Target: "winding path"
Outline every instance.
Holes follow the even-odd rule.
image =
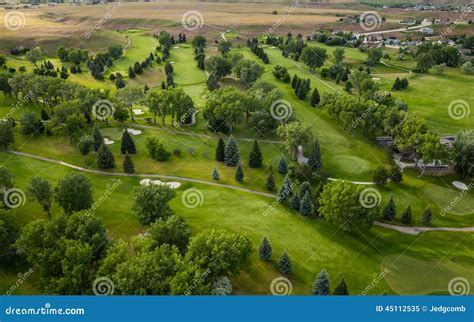
[[[223,184],[214,182],[191,178],[174,176],[155,174],[132,174],[108,172],[97,170],[89,169],[74,165],[61,161],[23,152],[11,150],[5,151],[12,154],[31,158],[43,161],[57,164],[87,173],[110,176],[127,177],[143,177],[167,179],[184,181],[231,189],[250,193],[267,197],[274,198],[277,196],[276,195],[255,190],[235,186],[227,184]],[[375,221],[375,225],[386,228],[395,230],[406,234],[417,235],[424,232],[435,231],[467,232],[474,232],[474,227],[465,227],[461,228],[451,227],[414,227],[398,226]],[[329,180],[336,180],[338,179],[329,178]],[[358,184],[370,184],[362,182]]]

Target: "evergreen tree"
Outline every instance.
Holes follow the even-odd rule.
[[[329,276],[326,270],[322,269],[317,275],[317,276],[313,284],[313,294],[316,295],[329,295],[330,293],[330,285]]]
[[[102,144],[103,144],[104,139],[97,125],[94,125],[93,131],[93,135],[92,135],[94,143],[93,147],[95,152],[97,152]]]
[[[126,153],[123,160],[123,171],[126,173],[130,174],[135,172],[134,164],[133,161],[128,153]]]
[[[223,162],[225,161],[225,144],[222,138],[220,136],[216,149],[216,161]]]
[[[269,241],[266,236],[264,236],[259,247],[259,256],[262,261],[266,261],[270,259],[272,255],[272,247]]]
[[[277,194],[277,201],[280,202],[284,202],[288,200],[291,195],[291,181],[288,175],[287,174]]]
[[[341,281],[341,282],[337,285],[334,291],[334,295],[349,295],[348,288],[347,290],[347,285],[343,277]]]
[[[308,164],[313,172],[318,170],[322,167],[322,163],[320,147],[319,140],[316,139],[314,144],[313,147],[312,153],[308,161]]]
[[[412,222],[412,215],[411,206],[408,206],[404,211],[402,214],[401,218],[401,222],[405,224],[411,224]]]
[[[285,251],[280,258],[278,262],[278,271],[283,274],[290,274],[292,271],[292,263],[291,259],[287,253]]]
[[[136,77],[136,75],[132,67],[129,67],[128,71],[128,75],[130,79],[132,79]]]
[[[161,85],[161,89],[164,89],[162,90],[166,89],[166,85],[164,81],[162,81]]]
[[[392,85],[392,90],[400,90],[401,88],[401,82],[399,77],[398,76],[394,82],[393,87]]]
[[[242,183],[244,178],[244,174],[243,169],[240,162],[239,162],[236,170],[235,177],[236,181],[240,183]]]
[[[230,136],[225,149],[225,157],[224,162],[226,166],[236,166],[238,165],[240,160],[240,156],[237,144],[233,136]]]
[[[310,101],[311,106],[315,107],[315,106],[319,105],[320,101],[320,96],[318,91],[317,88],[314,88],[314,89],[311,96],[311,103]]]
[[[271,166],[270,164],[269,171],[266,181],[266,186],[267,190],[272,192],[275,191],[275,183],[273,175],[273,171]]]
[[[395,219],[396,215],[396,208],[395,203],[393,197],[393,195],[391,195],[389,200],[386,206],[384,207],[383,212],[383,217],[387,220],[392,221]]]
[[[100,169],[110,169],[115,167],[115,160],[113,155],[109,148],[108,148],[106,144],[102,144],[99,149],[98,152],[97,160],[98,166]]]
[[[207,86],[210,91],[214,91],[214,90],[219,88],[220,87],[219,82],[219,78],[212,73],[212,74],[209,75],[207,82]]]
[[[401,169],[397,164],[396,166],[395,166],[391,168],[389,177],[392,182],[399,183],[403,181],[403,175]]]
[[[286,174],[288,171],[288,167],[286,159],[285,160],[284,156],[281,156],[279,160],[278,167],[278,169],[279,173],[284,174]]]
[[[298,76],[295,74],[292,80],[291,87],[292,85],[292,88],[296,90],[298,83],[299,79],[298,81]]]
[[[313,210],[313,203],[310,195],[308,191],[304,194],[304,195],[301,201],[301,205],[299,211],[302,215],[307,216],[311,215],[311,214]]]
[[[260,168],[262,165],[263,159],[262,154],[259,147],[257,140],[254,140],[253,147],[251,152],[249,156],[249,167],[254,168]]]
[[[301,185],[299,189],[299,195],[301,200],[303,199],[304,195],[308,192],[311,197],[311,185],[309,181],[304,181]]]
[[[430,226],[431,225],[432,217],[432,211],[430,206],[427,206],[424,211],[422,215],[422,224],[426,226]]]
[[[136,147],[133,139],[127,129],[126,128],[123,132],[121,142],[121,153],[124,154],[128,153],[129,154],[135,154],[136,152]]]
[[[290,204],[291,208],[297,211],[299,211],[301,207],[301,202],[298,194],[295,194],[291,199]]]
[[[219,175],[218,171],[214,166],[212,173],[212,179],[217,181],[218,179],[219,181]]]

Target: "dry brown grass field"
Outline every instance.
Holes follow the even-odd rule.
[[[357,4],[339,3],[306,3],[300,2],[296,5],[275,2],[267,3],[212,3],[189,1],[186,2],[144,3],[129,3],[88,6],[76,6],[64,4],[53,7],[44,6],[34,9],[19,9],[24,16],[24,27],[15,31],[0,27],[0,52],[6,52],[11,48],[18,45],[27,46],[40,45],[51,54],[59,44],[67,46],[85,47],[94,52],[103,49],[111,43],[123,43],[127,41],[112,31],[116,29],[135,28],[146,28],[154,32],[165,29],[174,33],[185,31],[181,23],[183,15],[192,10],[198,11],[202,16],[203,26],[194,32],[217,38],[221,32],[228,30],[236,31],[243,37],[265,32],[273,26],[277,26],[275,33],[283,34],[289,31],[300,32],[305,35],[322,28],[342,30],[360,31],[360,27],[357,23],[349,24],[338,21],[342,16],[359,14],[372,8]],[[386,18],[383,29],[397,27],[399,19],[410,17],[416,18],[421,15],[431,18],[439,16],[456,18],[457,13],[409,12],[397,9],[377,9],[380,15]],[[84,34],[97,24],[101,24],[99,29],[85,44]],[[3,26],[4,18],[8,11],[0,9],[0,20]],[[192,37],[193,32],[186,31]]]

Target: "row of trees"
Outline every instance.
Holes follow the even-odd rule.
[[[393,196],[390,196],[390,199],[382,210],[382,214],[383,218],[390,222],[395,221],[397,216],[396,205]],[[421,221],[424,226],[430,226],[431,224],[433,214],[430,206],[427,206],[424,210],[421,216]],[[413,220],[411,207],[409,204],[404,210],[401,215],[400,221],[404,224],[411,225]]]

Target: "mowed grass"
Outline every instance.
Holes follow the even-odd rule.
[[[233,279],[236,294],[269,294],[270,282],[280,275],[275,268],[275,262],[284,250],[293,258],[294,273],[290,276],[293,286],[293,294],[310,294],[312,283],[317,273],[324,267],[329,271],[333,289],[343,276],[348,284],[350,294],[361,294],[372,282],[375,274],[379,274],[387,264],[387,256],[395,258],[403,254],[419,260],[435,263],[443,263],[450,257],[450,271],[438,269],[439,278],[445,280],[451,277],[453,270],[461,273],[473,268],[473,240],[469,234],[449,233],[428,233],[417,236],[407,235],[377,227],[366,231],[352,234],[344,233],[326,222],[312,218],[305,218],[280,205],[274,207],[272,198],[265,197],[218,187],[183,182],[183,184],[177,191],[178,196],[170,204],[177,214],[183,216],[190,225],[194,234],[209,228],[224,229],[244,234],[251,238],[253,245],[252,266],[247,270]],[[95,214],[102,219],[112,238],[122,238],[127,240],[132,236],[145,231],[139,224],[131,209],[133,201],[133,189],[139,186],[139,178],[120,178],[116,188],[96,209]],[[7,165],[16,176],[14,186],[25,190],[29,178],[36,174],[51,180],[55,186],[59,178],[72,170],[62,166],[0,152],[0,165]],[[379,294],[383,292],[403,294],[410,291],[398,286],[409,283],[413,278],[414,271],[402,270],[395,275],[398,285],[392,285],[393,280],[382,280],[369,290],[368,294]],[[24,206],[12,210],[22,224],[35,219],[46,217],[36,202],[28,198]],[[85,174],[92,180],[94,192],[94,200],[98,200],[116,182],[117,178],[99,175]],[[262,263],[257,256],[259,242],[264,235],[268,236],[273,245],[273,260],[268,263]],[[183,192],[190,188],[198,189],[202,195],[202,204],[194,208],[187,208],[182,201]],[[12,280],[13,272],[9,272],[0,285],[5,288]],[[420,269],[415,272],[420,279],[426,272]],[[392,259],[389,263],[393,265],[404,263]],[[56,203],[53,207],[54,214],[60,211]],[[24,288],[23,293],[36,292],[32,289]]]

